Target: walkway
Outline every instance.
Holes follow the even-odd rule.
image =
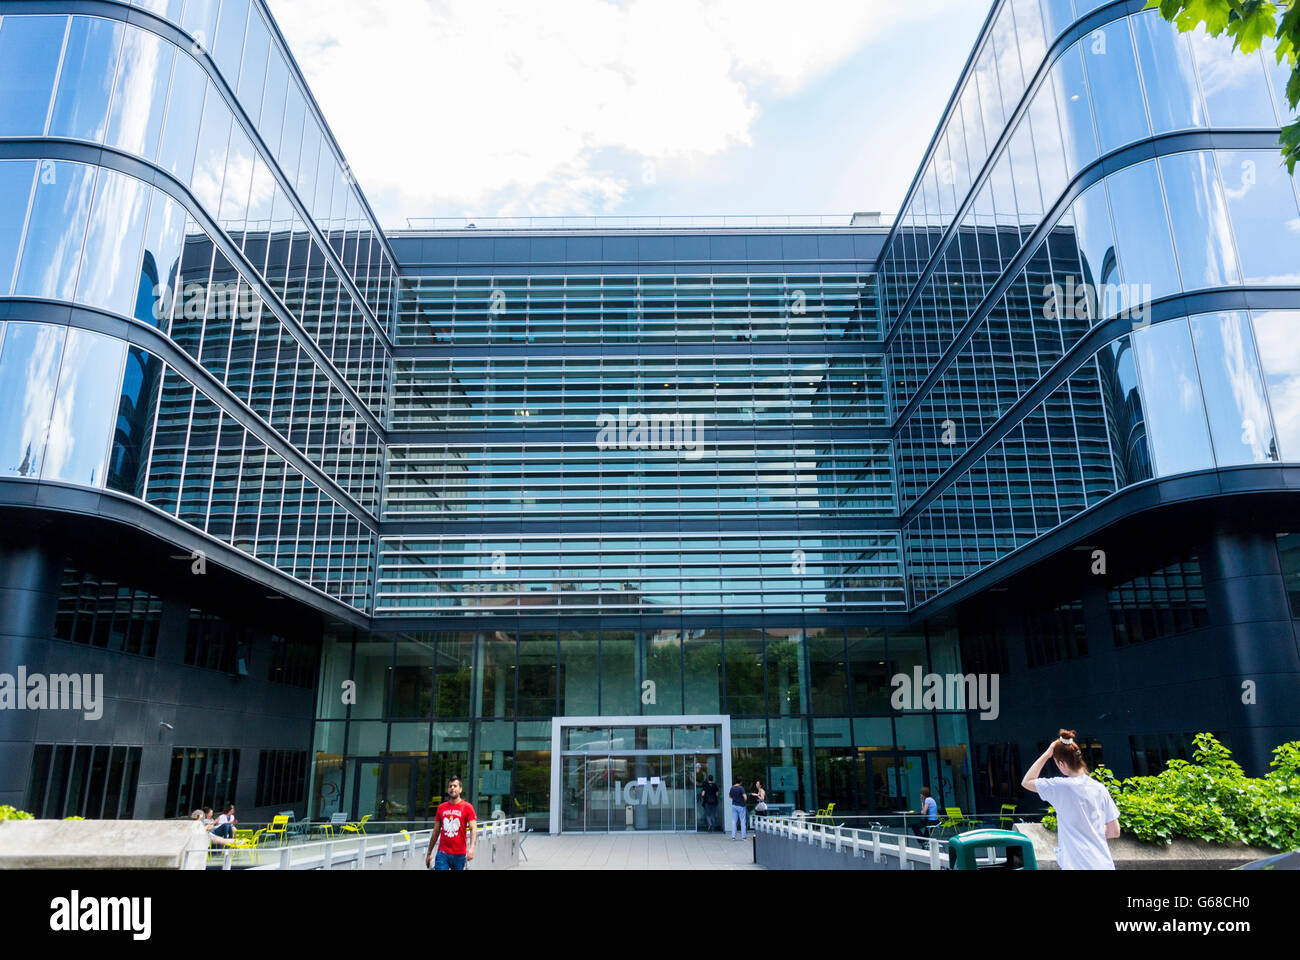
[[[518,869],[549,870],[763,870],[753,862],[753,834],[746,842],[734,841],[722,834],[634,834],[549,836],[529,834],[524,847],[528,860],[520,862]]]

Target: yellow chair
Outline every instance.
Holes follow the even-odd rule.
[[[830,802],[827,807],[820,809],[816,812],[815,819],[829,822],[833,816],[833,814],[836,804],[835,802]]]
[[[257,836],[259,842],[266,837],[277,837],[282,845],[286,841],[288,832],[289,816],[285,815],[278,815],[274,817],[271,825],[258,832]]]
[[[959,807],[945,807],[945,819],[940,823],[938,831],[941,836],[954,834],[960,832],[967,823],[968,819]]]
[[[355,833],[366,834],[365,827],[368,821],[372,819],[373,814],[368,814],[362,817],[359,823],[344,823],[341,828],[344,833]]]
[[[1014,815],[1017,810],[1016,804],[1010,803],[1001,805],[1001,814],[999,818],[999,828],[1005,830],[1012,830],[1015,822]]]

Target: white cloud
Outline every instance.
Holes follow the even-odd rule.
[[[364,190],[389,226],[408,215],[604,213],[614,211],[632,186],[644,183],[658,165],[679,165],[750,144],[752,126],[766,98],[791,96],[905,19],[934,18],[965,0],[939,0],[905,5],[893,0],[807,0],[795,7],[783,0],[274,0],[271,6]]]

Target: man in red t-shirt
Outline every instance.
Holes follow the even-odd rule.
[[[461,782],[459,777],[453,776],[448,783],[447,792],[449,800],[441,804],[436,811],[435,823],[426,856],[426,868],[433,864],[435,870],[464,870],[468,861],[473,861],[476,841],[476,815],[472,805],[460,799]],[[434,857],[435,844],[437,848],[436,861]]]

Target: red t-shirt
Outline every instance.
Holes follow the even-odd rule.
[[[467,832],[470,823],[476,821],[476,815],[473,806],[464,800],[456,802],[444,802],[437,808],[436,817],[440,827],[438,850],[449,855],[458,856],[467,854]]]

